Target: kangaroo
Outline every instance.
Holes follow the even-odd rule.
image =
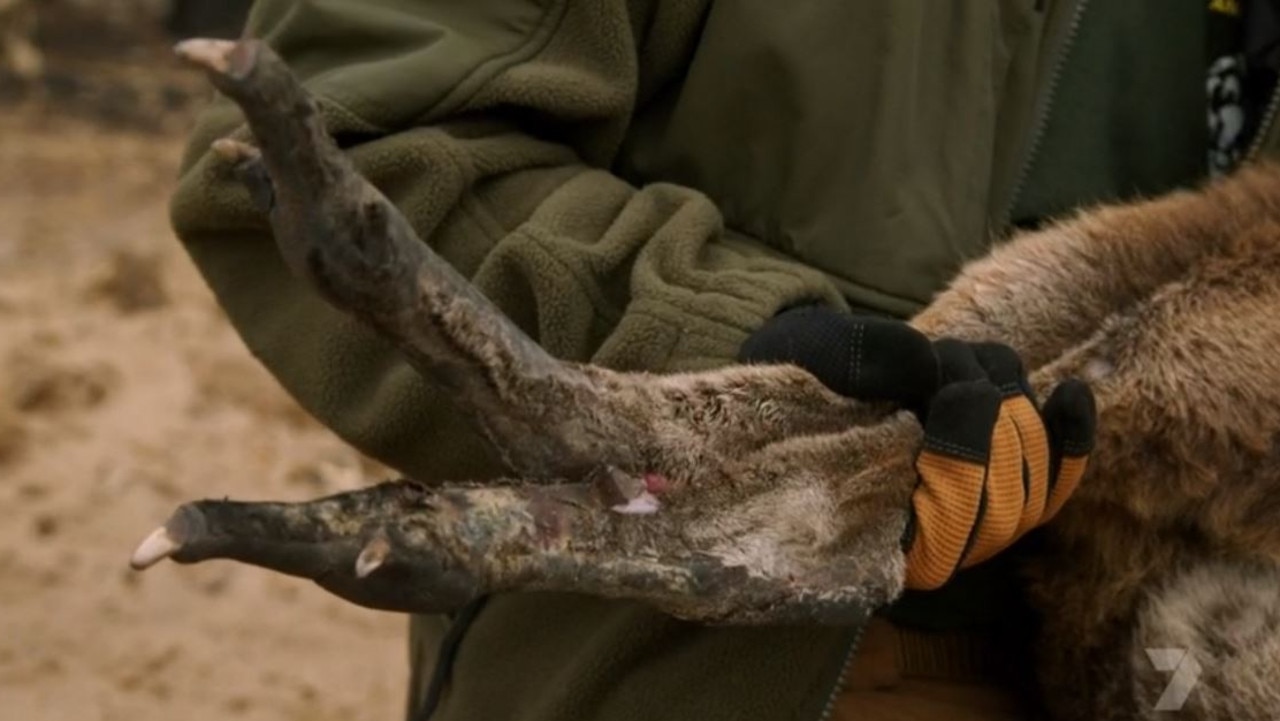
[[[691,375],[626,373],[553,359],[523,334],[420,239],[396,209],[355,171],[325,131],[311,99],[268,46],[246,41],[187,40],[177,50],[244,110],[251,133],[215,141],[214,150],[269,215],[282,257],[326,299],[382,332],[423,373],[450,389],[503,456],[512,476],[496,482],[428,485],[402,479],[301,504],[197,501],[182,506],[136,549],[133,566],[228,558],[303,577],[362,606],[405,612],[450,611],[481,595],[506,590],[561,590],[645,601],[674,616],[714,623],[859,623],[903,591],[902,535],[908,521],[921,428],[909,413],[837,396],[805,371],[790,365],[735,366]],[[1038,673],[1047,706],[1060,719],[1148,719],[1174,708],[1193,719],[1275,719],[1280,706],[1280,463],[1280,168],[1257,163],[1199,189],[1135,204],[1089,209],[1038,231],[1021,233],[968,266],[911,324],[929,337],[1000,341],[1021,353],[1039,395],[1068,378],[1084,378],[1093,388],[1099,413],[1094,457],[1077,493],[1047,527],[1027,570],[1031,597],[1043,620]]]

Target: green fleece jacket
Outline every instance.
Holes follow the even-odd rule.
[[[709,368],[731,362],[744,339],[766,319],[790,304],[820,302],[905,316],[920,308],[966,260],[982,254],[1023,206],[1027,179],[1052,172],[1032,152],[1049,139],[1048,157],[1075,157],[1047,122],[1051,79],[1087,88],[1097,84],[1087,73],[1062,73],[1061,56],[1087,17],[1081,3],[1036,0],[807,2],[675,0],[258,0],[248,29],[272,44],[320,99],[326,120],[359,168],[404,211],[421,236],[555,356],[623,369],[670,371]],[[860,629],[804,628],[710,628],[675,621],[640,605],[558,594],[510,594],[490,599],[461,639],[436,719],[743,721],[820,718]],[[249,347],[303,406],[354,446],[414,477],[431,480],[476,480],[500,473],[491,448],[459,418],[449,398],[413,372],[384,341],[327,305],[287,272],[245,192],[214,169],[205,149],[242,122],[232,105],[219,98],[200,118],[171,209],[178,234]],[[447,621],[422,617],[414,623],[412,708],[417,705]],[[1156,192],[1183,179],[1166,172],[1133,192]],[[1036,209],[1070,205],[1042,193],[1029,195]]]

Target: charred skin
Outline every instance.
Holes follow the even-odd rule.
[[[303,503],[249,503],[210,500],[185,504],[139,546],[130,563],[140,571],[165,558],[184,564],[220,559],[241,561],[289,575],[310,579],[334,594],[365,607],[398,612],[449,613],[484,594],[510,590],[575,590],[608,597],[644,599],[671,614],[711,622],[810,622],[844,624],[861,622],[879,599],[867,598],[855,604],[833,584],[805,586],[799,577],[784,582],[752,576],[745,566],[725,564],[706,535],[685,533],[699,524],[680,512],[666,512],[651,518],[631,519],[609,514],[601,504],[600,489],[584,484],[497,485],[432,488],[410,481],[396,481]]]
[[[565,590],[644,600],[683,618],[735,623],[795,621],[853,622],[899,593],[902,533],[913,476],[909,465],[921,432],[913,420],[837,396],[808,374],[792,366],[739,367],[713,373],[673,376],[621,373],[560,361],[548,355],[421,240],[396,208],[359,174],[326,133],[314,103],[281,60],[262,43],[195,40],[178,45],[178,54],[203,69],[218,89],[241,106],[259,148],[239,138],[215,141],[214,151],[240,179],[269,218],[283,258],[325,298],[391,338],[415,368],[447,387],[503,456],[514,478],[481,486],[462,483],[429,490],[406,481],[303,504],[204,502],[186,505],[139,549],[134,565],[145,566],[167,556],[184,563],[224,557],[315,580],[338,595],[368,607],[420,612],[451,611],[480,594],[519,589]],[[864,513],[842,511],[851,489],[862,496]],[[870,455],[861,472],[847,470],[860,444]]]

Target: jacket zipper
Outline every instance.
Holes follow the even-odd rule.
[[[1036,123],[1028,142],[1023,162],[1011,193],[1003,219],[1002,228],[1008,228],[1012,223],[1012,215],[1029,179],[1033,165],[1037,157],[1045,136],[1053,104],[1070,51],[1078,35],[1089,0],[1077,0],[1061,47],[1049,76],[1044,94],[1037,112]]]
[[[837,678],[824,704],[818,721],[830,721],[835,709],[835,704],[844,687],[845,678],[858,652],[868,622],[864,622],[857,627],[839,671]]]
[[[1016,180],[1005,215],[1005,226],[1009,225],[1013,211],[1030,175],[1030,171],[1046,133],[1050,110],[1071,48],[1079,31],[1088,0],[1077,0],[1072,17],[1049,79],[1037,116],[1036,125],[1029,140],[1024,160]],[[829,693],[818,721],[830,721],[839,695],[843,688],[845,678],[858,652],[865,629],[865,622],[857,630],[850,644],[836,681]],[[1273,96],[1272,106],[1269,110],[1269,115],[1280,109],[1280,92]],[[1037,10],[1042,7],[1037,0]]]
[[[1270,130],[1280,110],[1280,80],[1278,80],[1272,90],[1260,124],[1255,131],[1255,135],[1245,156],[1246,161],[1255,160],[1260,152],[1267,134]]]
[[[442,639],[436,655],[436,660],[428,686],[416,709],[411,709],[409,718],[413,721],[429,721],[434,717],[442,699],[445,687],[449,682],[456,656],[464,636],[488,600],[489,596],[483,596],[467,604],[450,618],[450,625]]]

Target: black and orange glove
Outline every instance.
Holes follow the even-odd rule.
[[[782,312],[748,339],[739,355],[743,362],[790,362],[805,368],[834,391],[860,400],[895,403],[917,415],[924,427],[924,442],[915,463],[919,481],[912,498],[912,518],[903,542],[907,555],[907,589],[938,589],[961,570],[991,558],[1031,530],[1050,521],[1076,489],[1092,449],[1096,420],[1093,394],[1081,380],[1068,380],[1056,387],[1042,409],[1037,407],[1018,355],[1006,345],[945,339],[933,342],[904,322],[864,316],[852,316],[816,305]]]

